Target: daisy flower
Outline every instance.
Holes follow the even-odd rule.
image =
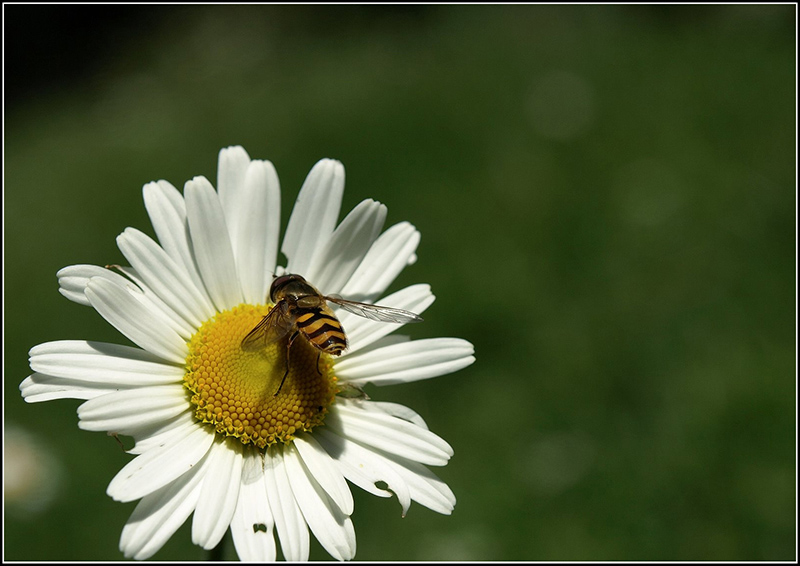
[[[122,532],[120,547],[125,556],[143,560],[155,554],[192,513],[192,542],[206,549],[215,548],[230,527],[237,554],[242,561],[275,561],[277,553],[275,533],[286,560],[307,561],[311,532],[334,559],[352,559],[356,551],[352,496],[348,482],[380,497],[397,496],[404,516],[412,501],[448,515],[456,504],[454,494],[427,466],[444,466],[454,452],[413,410],[398,404],[370,400],[360,389],[366,384],[387,385],[426,379],[458,370],[474,362],[472,344],[457,338],[410,339],[393,333],[403,324],[366,319],[329,303],[346,332],[347,347],[339,357],[319,351],[308,338],[265,340],[263,349],[242,348],[243,339],[271,310],[269,291],[275,274],[299,274],[325,295],[421,313],[435,301],[428,285],[416,284],[384,296],[386,289],[405,266],[415,262],[420,235],[413,225],[403,221],[382,232],[387,207],[370,199],[361,202],[338,224],[345,172],[340,162],[324,158],[313,167],[299,193],[280,248],[288,263],[278,267],[280,191],[277,173],[269,161],[252,160],[242,147],[230,147],[220,151],[217,190],[202,176],[186,182],[183,194],[165,180],[144,185],[144,202],[158,241],[129,227],[116,240],[129,266],[71,265],[58,272],[60,292],[71,300],[93,308],[137,347],[79,340],[48,342],[30,349],[30,363],[33,373],[19,385],[27,403],[70,397],[86,401],[78,408],[79,428],[133,437],[132,459],[110,482],[106,493],[120,502],[139,501]]]

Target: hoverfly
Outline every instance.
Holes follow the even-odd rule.
[[[296,274],[286,274],[274,279],[270,289],[270,300],[275,304],[270,311],[244,338],[241,343],[242,350],[251,351],[261,349],[289,335],[286,354],[286,369],[275,396],[279,393],[289,372],[289,361],[290,349],[295,339],[301,335],[315,348],[330,355],[339,356],[347,346],[347,339],[343,327],[327,303],[331,302],[354,314],[376,321],[398,323],[421,322],[423,317],[406,310],[346,300],[335,296],[324,296],[301,276]]]

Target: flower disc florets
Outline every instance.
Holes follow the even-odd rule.
[[[218,314],[202,325],[189,342],[190,353],[187,358],[184,385],[191,392],[197,420],[214,425],[217,433],[238,438],[242,443],[255,445],[262,449],[277,442],[290,443],[297,431],[308,431],[322,423],[336,392],[335,381],[328,355],[320,352],[302,338],[295,339],[291,347],[289,371],[284,383],[280,385],[286,370],[287,336],[256,351],[243,350],[241,340],[269,311],[269,307],[243,304]]]

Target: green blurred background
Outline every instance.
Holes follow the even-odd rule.
[[[419,262],[405,271],[392,288],[428,281],[438,298],[413,337],[458,336],[475,343],[477,363],[455,374],[411,385],[370,389],[372,397],[414,407],[456,450],[449,466],[435,470],[459,497],[453,516],[443,517],[415,503],[404,520],[397,501],[375,498],[354,487],[359,560],[793,560],[796,556],[795,6],[126,6],[5,6],[4,383],[5,466],[31,458],[45,469],[28,473],[35,495],[5,494],[4,557],[11,560],[117,560],[119,534],[135,504],[117,504],[104,494],[109,481],[129,459],[110,437],[77,429],[76,400],[27,405],[18,396],[30,346],[53,339],[88,339],[127,343],[91,309],[70,303],[57,292],[56,271],[67,264],[123,262],[113,239],[128,225],[153,234],[140,197],[142,184],[163,177],[178,186],[199,173],[215,182],[218,150],[234,143],[275,164],[282,184],[283,225],[309,168],[321,157],[340,158],[347,170],[344,212],[366,197],[387,203],[390,224],[408,219],[422,231]],[[154,558],[166,560],[202,560],[206,553],[191,544],[188,522]],[[330,558],[314,541],[311,559]]]

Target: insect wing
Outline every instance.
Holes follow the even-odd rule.
[[[293,320],[285,313],[280,302],[245,336],[241,343],[242,349],[246,351],[256,351],[262,349],[268,345],[279,340],[289,333],[293,325]]]
[[[346,300],[339,297],[327,296],[325,299],[341,307],[345,310],[349,312],[368,319],[381,322],[400,323],[422,322],[423,318],[412,312],[400,309]]]

